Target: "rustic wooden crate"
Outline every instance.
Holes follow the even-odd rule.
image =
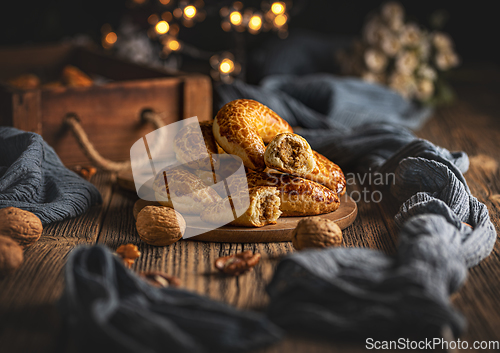
[[[154,69],[120,60],[89,49],[67,45],[53,45],[40,47],[0,49],[0,82],[23,73],[35,73],[43,79],[56,77],[64,65],[71,64],[91,75],[98,75],[112,81],[104,84],[88,87],[21,90],[4,85],[0,86],[0,124],[38,133],[53,147],[66,165],[86,164],[90,162],[81,151],[74,138],[63,122],[69,112],[77,114],[92,143],[104,157],[119,161],[128,159],[131,145],[138,139],[153,130],[152,126],[140,121],[141,114],[145,109],[160,113],[166,124],[197,115],[200,120],[212,119],[212,88],[210,78],[199,74],[185,74]]]

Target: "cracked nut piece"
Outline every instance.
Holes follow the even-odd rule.
[[[73,170],[75,172],[83,178],[88,181],[92,178],[92,176],[96,174],[97,170],[95,167],[91,166],[82,166],[78,165],[74,167]]]
[[[116,252],[122,259],[126,267],[131,268],[137,258],[140,257],[141,253],[136,245],[130,244],[123,244],[125,245],[121,245],[117,248]]]
[[[258,253],[255,254],[248,250],[234,255],[217,258],[215,262],[215,267],[220,271],[224,273],[229,275],[233,275],[237,276],[251,269],[260,262],[261,255]]]
[[[11,238],[19,244],[23,249],[31,245],[39,239],[43,230],[42,224],[39,218],[32,213],[15,207],[7,207],[0,210],[0,235],[6,236]]]
[[[179,287],[181,283],[179,278],[167,274],[159,271],[146,271],[148,272],[143,272],[139,274],[142,277],[150,284],[156,287],[161,288],[169,287],[170,286],[175,287]]]
[[[136,225],[137,230],[142,241],[146,242],[148,244],[158,246],[164,246],[172,244],[181,239],[186,229],[186,223],[182,215],[170,207],[160,206],[146,206],[138,213]]]
[[[0,277],[8,275],[12,273],[22,264],[23,260],[23,251],[21,247],[12,239],[8,237],[0,235]]]
[[[292,243],[296,250],[301,250],[307,248],[321,248],[334,246],[338,246],[342,244],[342,232],[339,226],[332,220],[310,217],[300,220],[293,232]]]

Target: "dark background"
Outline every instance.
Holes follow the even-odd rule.
[[[124,14],[130,14],[137,23],[141,23],[147,28],[146,17],[154,11],[158,0],[150,0],[145,6],[131,10],[125,0],[53,0],[39,1],[27,0],[4,3],[0,16],[0,46],[54,42],[79,34],[87,34],[99,44],[101,26],[105,23],[110,23],[116,28]],[[498,48],[499,18],[493,2],[408,1],[402,3],[406,10],[407,18],[413,19],[428,27],[431,14],[438,10],[446,14],[448,18],[443,30],[451,35],[464,65],[489,63],[500,64],[500,52]],[[378,8],[383,1],[369,1],[295,0],[291,19],[289,23],[290,38],[304,30],[332,37],[359,35],[367,14]],[[214,51],[234,48],[234,34],[223,32],[220,26],[221,19],[217,13],[209,14],[206,20],[192,28],[181,28],[180,39],[206,50]],[[267,33],[256,35],[244,34],[244,40],[249,52],[277,36]],[[207,10],[213,4],[231,4],[226,1],[205,1]],[[260,1],[242,1],[247,6],[259,7]],[[184,59],[188,64],[190,59]]]

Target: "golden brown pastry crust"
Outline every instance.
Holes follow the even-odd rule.
[[[337,210],[340,205],[340,201],[337,193],[324,186],[309,180],[287,174],[276,173],[248,172],[247,177],[249,187],[260,186],[274,186],[278,189],[281,201],[280,209],[282,212],[282,216],[305,216],[329,213]]]
[[[244,99],[239,99],[228,103],[221,108],[214,119],[213,128],[213,133],[218,144],[228,153],[236,155],[240,157],[247,168],[260,171],[265,169],[264,157],[265,149],[265,144],[271,141],[277,134],[287,132],[293,132],[290,125],[269,108],[257,101]]]
[[[210,186],[211,186],[218,182],[221,178],[218,174],[211,171],[201,170],[202,169],[198,169],[196,170],[190,170],[191,174],[192,173],[200,179],[202,180],[205,185]]]
[[[229,197],[224,199],[207,207],[201,214],[201,219],[206,222],[217,224],[229,224],[237,226],[252,227],[260,227],[269,224],[275,224],[281,214],[280,207],[280,200],[277,188],[261,186],[243,190],[231,197],[234,208],[237,214],[242,214],[235,220]]]
[[[324,156],[315,151],[312,151],[316,159],[316,168],[310,173],[304,176],[307,179],[315,181],[323,185],[336,192],[341,196],[345,195],[346,189],[346,182],[345,177],[340,167],[334,163]]]
[[[219,165],[219,162],[217,157],[218,149],[213,133],[213,121],[207,121],[198,123],[193,123],[185,126],[179,130],[174,139],[174,143],[173,148],[176,155],[176,159],[181,163],[193,169],[199,169],[208,171],[217,170]],[[198,125],[201,130],[201,137],[199,132]],[[193,160],[194,155],[197,159]]]
[[[157,175],[153,183],[153,188],[155,192],[155,197],[161,205],[174,208],[174,204],[171,200],[175,201],[175,208],[179,213],[194,214],[199,214],[210,204],[221,200],[220,196],[211,188],[204,184],[200,179],[190,172],[180,167],[175,168],[171,168],[165,171],[160,171]]]

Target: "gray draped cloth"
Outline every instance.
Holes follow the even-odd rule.
[[[496,239],[496,233],[485,205],[472,196],[462,173],[466,172],[469,164],[467,155],[462,152],[452,153],[425,140],[418,139],[404,127],[418,127],[426,120],[431,111],[406,100],[384,87],[365,83],[357,79],[316,74],[299,77],[288,75],[270,76],[258,87],[237,81],[230,85],[221,85],[216,88],[219,107],[231,100],[241,98],[254,99],[267,105],[294,126],[300,127],[295,131],[307,139],[313,148],[344,168],[355,168],[364,172],[395,173],[395,182],[390,186],[390,191],[402,204],[395,220],[400,229],[398,249],[396,256],[389,256],[375,250],[359,248],[337,248],[303,251],[287,256],[279,265],[267,289],[271,299],[267,314],[275,323],[289,331],[319,336],[327,339],[341,337],[361,338],[440,337],[443,328],[450,328],[457,338],[465,329],[465,319],[450,305],[449,296],[460,288],[465,280],[468,268],[477,264],[491,253]]]
[[[457,338],[464,330],[465,320],[450,304],[449,296],[463,284],[469,267],[476,265],[492,251],[496,235],[485,206],[472,196],[462,174],[468,169],[468,158],[464,152],[452,153],[427,141],[418,139],[402,126],[419,126],[430,111],[408,102],[384,88],[349,79],[336,81],[335,76],[315,76],[293,80],[281,76],[267,79],[275,86],[255,87],[238,82],[218,87],[219,106],[235,98],[252,98],[264,103],[287,119],[310,143],[312,147],[344,167],[353,167],[370,172],[395,173],[395,183],[390,186],[390,192],[403,204],[395,218],[400,229],[398,249],[396,256],[389,256],[375,250],[358,248],[333,248],[292,253],[281,261],[267,289],[271,299],[265,315],[239,311],[201,296],[178,289],[155,289],[140,280],[102,247],[78,248],[72,252],[65,269],[66,286],[60,305],[63,314],[84,350],[163,351],[237,351],[264,346],[279,339],[280,331],[276,325],[289,332],[313,335],[328,339],[346,337],[361,339],[383,337],[397,338],[438,337],[443,328],[450,328]],[[379,124],[365,124],[374,121]]]
[[[101,202],[101,195],[94,185],[86,181],[64,166],[53,149],[36,133],[26,132],[10,127],[0,127],[0,208],[11,206],[23,209],[34,213],[45,224],[77,216],[84,213],[90,206]]]

